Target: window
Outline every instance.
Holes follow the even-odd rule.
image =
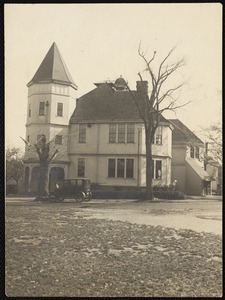
[[[134,124],[127,124],[127,143],[134,143]]]
[[[80,124],[79,127],[79,143],[86,143],[86,124]]]
[[[124,159],[120,158],[118,159],[114,159],[110,158],[109,160],[108,158],[108,177],[115,178],[133,178],[134,176],[134,159]]]
[[[117,177],[124,178],[124,164],[125,160],[123,159],[117,159]]]
[[[29,143],[30,139],[30,135],[27,136],[27,140]]]
[[[44,138],[47,137],[43,134],[39,134],[41,135],[37,135],[37,143],[42,141],[43,136]]]
[[[161,179],[162,177],[162,161],[160,160],[156,160],[156,168],[155,166],[156,171],[155,178],[157,179]]]
[[[109,143],[116,143],[116,126],[118,125],[114,124],[110,124],[109,127]]]
[[[76,180],[70,180],[71,187],[72,186],[76,186]]]
[[[162,161],[160,160],[152,160],[152,178],[155,179],[162,179]]]
[[[108,177],[115,177],[115,164],[116,160],[114,159],[109,159],[108,162]]]
[[[194,147],[192,145],[190,148],[190,157],[193,158],[194,158]]]
[[[134,124],[109,124],[109,143],[134,143]]]
[[[85,159],[83,158],[78,158],[78,169],[77,176],[80,177],[84,177],[85,171]]]
[[[125,124],[118,124],[118,143],[125,143]]]
[[[79,180],[78,178],[77,182],[77,186],[82,186],[82,180]]]
[[[57,116],[63,116],[63,103],[57,103]]]
[[[132,159],[127,159],[126,162],[126,178],[133,178],[134,162],[134,160]]]
[[[55,144],[59,144],[62,145],[62,135],[56,135],[55,138]]]
[[[154,138],[153,143],[154,144],[158,145],[162,145],[162,127],[160,126],[158,127],[156,128],[158,129],[156,129]]]
[[[198,160],[200,156],[199,153],[199,147],[196,147],[196,157]]]
[[[39,105],[39,115],[44,115],[45,106],[45,102],[40,102]]]
[[[28,116],[31,117],[31,104],[29,104],[29,109]]]

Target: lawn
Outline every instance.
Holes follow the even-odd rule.
[[[6,295],[14,297],[23,296],[71,296],[75,297],[102,296],[193,297],[222,297],[222,241],[220,236],[208,233],[200,233],[190,230],[176,230],[172,228],[168,228],[131,224],[127,222],[92,219],[85,219],[85,210],[70,204],[16,204],[8,203],[6,207],[6,265],[5,269]]]

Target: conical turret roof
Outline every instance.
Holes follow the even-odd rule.
[[[29,86],[35,83],[48,83],[50,82],[64,84],[69,85],[76,89],[77,89],[77,85],[74,82],[59,51],[57,46],[55,42],[54,42],[46,55],[38,69],[32,79],[27,85],[28,86]]]

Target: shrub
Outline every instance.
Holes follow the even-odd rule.
[[[155,185],[157,186],[153,186],[153,193],[154,197],[161,199],[185,199],[185,195],[179,190],[179,187],[171,185]]]

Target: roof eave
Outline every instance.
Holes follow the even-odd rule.
[[[42,80],[37,82],[33,82],[31,79],[31,81],[27,83],[27,87],[29,87],[34,84],[39,84],[52,83],[64,85],[70,86],[74,88],[76,91],[78,88],[78,87],[75,83],[62,81],[58,80],[50,79],[48,80]]]

